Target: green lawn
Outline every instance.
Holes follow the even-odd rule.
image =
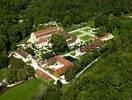
[[[84,34],[78,31],[71,33],[76,36],[78,36]]]
[[[7,71],[7,67],[5,68],[0,69],[0,81],[2,81],[5,76],[6,71],[5,73],[6,69]]]
[[[84,31],[89,32],[90,30],[90,28],[85,28],[87,29],[81,29]]]
[[[91,39],[90,38],[90,36],[86,35],[82,36],[79,38],[84,41]]]
[[[28,81],[23,84],[17,86],[8,90],[2,95],[0,96],[0,100],[31,100],[32,96],[37,93],[37,92],[39,89],[40,85],[44,83],[42,80],[35,79],[31,79],[33,80]]]

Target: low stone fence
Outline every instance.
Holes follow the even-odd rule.
[[[9,88],[14,87],[21,84],[25,82],[26,81],[20,81],[13,84],[10,84],[5,87]],[[29,80],[33,79],[33,77],[32,77],[27,80]]]

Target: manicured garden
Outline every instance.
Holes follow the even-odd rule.
[[[31,100],[31,99],[38,91],[40,87],[44,82],[41,80],[35,79],[35,78],[31,80],[24,83],[13,88],[8,89],[5,93],[0,96],[0,100]]]
[[[83,27],[74,31],[75,32],[71,32],[71,34],[76,36],[82,40],[82,41],[86,41],[90,40],[91,36],[94,36],[91,31],[93,29],[90,27],[87,26]]]
[[[81,40],[86,41],[90,39],[91,37],[87,35],[82,36],[80,38]]]
[[[90,31],[90,28],[88,27],[84,29],[81,30],[88,32]]]
[[[78,36],[84,34],[78,31],[71,33],[76,36]]]

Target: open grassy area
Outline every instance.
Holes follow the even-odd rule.
[[[78,36],[84,34],[78,31],[71,33],[76,36]]]
[[[79,38],[84,41],[91,39],[90,38],[90,36],[86,35],[82,36]]]
[[[31,100],[32,96],[36,94],[38,92],[40,85],[44,83],[42,80],[35,79],[31,79],[33,80],[28,81],[23,84],[17,86],[13,88],[11,88],[5,92],[5,93],[0,96],[0,100]]]
[[[86,28],[81,30],[88,32],[90,31],[90,28]]]
[[[5,76],[5,72],[7,69],[8,68],[4,68],[0,69],[0,81],[2,81]]]

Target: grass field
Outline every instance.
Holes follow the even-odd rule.
[[[86,35],[82,36],[79,38],[84,41],[91,39],[90,38],[90,36]]]
[[[7,66],[6,68],[0,69],[0,81],[2,81],[5,76],[5,71],[7,70]]]
[[[85,28],[87,29],[81,29],[84,31],[89,32],[90,30],[90,28]]]
[[[76,36],[82,35],[82,33],[78,31],[71,33]]]
[[[17,86],[13,88],[11,88],[5,92],[5,93],[0,96],[0,100],[31,100],[32,96],[37,93],[37,92],[39,89],[40,85],[44,83],[42,80],[35,79],[31,79],[33,80],[28,81],[25,83]]]

